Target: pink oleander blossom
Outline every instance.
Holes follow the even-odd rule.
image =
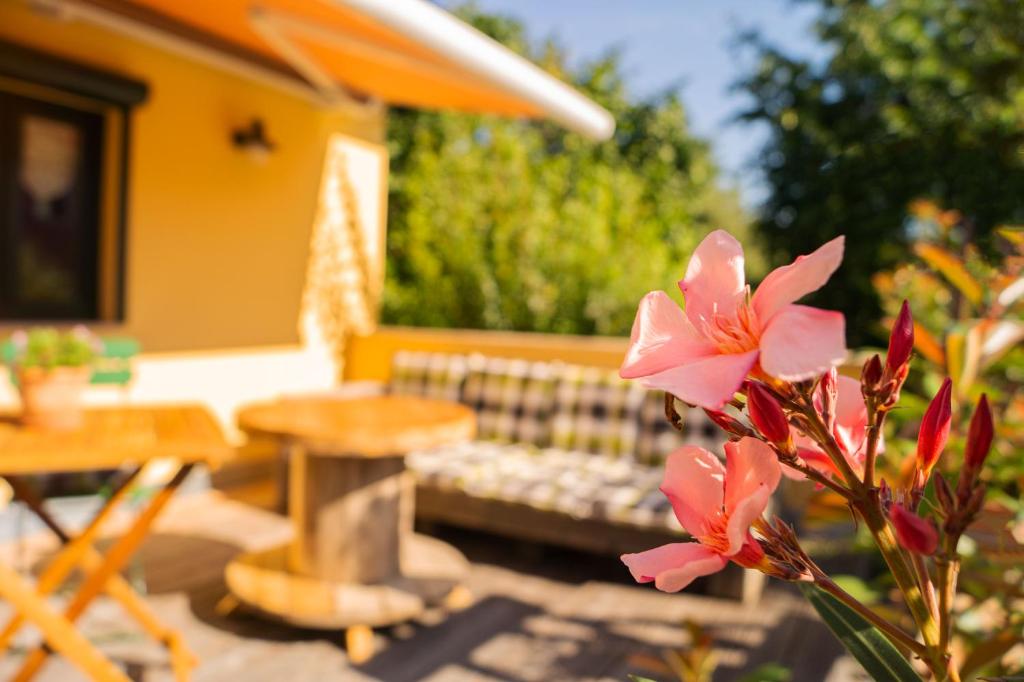
[[[621,559],[638,582],[654,582],[658,589],[668,592],[680,591],[695,579],[721,570],[730,560],[747,567],[759,566],[765,559],[764,552],[750,531],[750,526],[763,512],[780,479],[780,466],[770,447],[758,439],[747,437],[726,444],[726,466],[711,452],[695,446],[685,446],[669,455],[661,490],[669,500],[680,524],[697,541],[667,544],[642,553],[622,555]]]
[[[836,380],[835,423],[832,430],[835,440],[847,461],[855,472],[862,474],[866,451],[868,413],[862,397],[860,381],[840,374]],[[838,476],[838,470],[833,462],[815,441],[792,426],[793,440],[800,458],[809,466],[831,476]],[[783,472],[787,477],[799,480],[805,478],[803,474],[783,464]],[[820,394],[815,394],[815,406],[820,412],[821,406]],[[880,434],[878,452],[884,451],[884,440]]]
[[[846,357],[845,320],[840,313],[794,304],[797,300],[823,286],[842,261],[844,237],[835,238],[815,251],[769,273],[752,296],[744,274],[744,255],[741,245],[728,233],[720,230],[710,233],[694,251],[680,286],[686,302],[684,312],[662,291],[651,292],[642,299],[631,333],[631,342],[619,374],[624,378],[640,378],[647,387],[668,391],[685,402],[716,410],[731,399],[749,373],[792,382],[816,377]]]

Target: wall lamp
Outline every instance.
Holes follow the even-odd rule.
[[[267,138],[263,121],[255,117],[246,127],[235,129],[232,133],[232,141],[235,147],[248,153],[251,157],[260,162],[264,162],[268,159],[270,154],[275,148],[275,144]]]

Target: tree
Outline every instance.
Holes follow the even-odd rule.
[[[819,61],[796,58],[766,44],[756,34],[746,39],[760,53],[760,67],[739,85],[756,101],[744,118],[768,123],[771,138],[758,159],[770,191],[757,222],[774,256],[802,254],[838,232],[848,234],[846,262],[837,277],[846,287],[830,289],[829,303],[847,313],[850,340],[866,341],[880,316],[871,274],[906,259],[913,234],[906,219],[909,202],[922,197],[965,213],[973,242],[989,249],[989,236],[994,227],[1024,217],[1024,3],[1011,0],[809,0],[822,7],[815,31],[832,56]]]
[[[577,70],[569,70],[564,52],[550,41],[533,50],[519,21],[485,14],[470,6],[458,11],[459,16],[562,79],[568,81],[613,113],[618,131],[610,141],[595,143],[550,123],[465,114],[398,110],[392,113],[389,132],[392,157],[387,272],[383,316],[384,322],[422,326],[504,329],[586,334],[628,334],[639,299],[650,289],[670,289],[681,276],[690,252],[709,230],[722,226],[744,239],[747,220],[734,193],[719,189],[707,145],[689,134],[682,102],[668,93],[643,102],[629,99],[615,53]]]

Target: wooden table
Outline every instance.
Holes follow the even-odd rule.
[[[405,453],[470,438],[475,434],[475,415],[468,407],[452,402],[401,396],[377,396],[347,399],[333,397],[292,399],[248,407],[239,413],[239,428],[253,436],[279,438],[289,458],[289,513],[295,528],[295,539],[288,546],[265,552],[243,555],[229,565],[225,576],[232,593],[242,602],[263,612],[307,628],[345,629],[350,658],[360,663],[372,654],[372,628],[393,624],[418,616],[428,604],[449,598],[469,567],[464,557],[454,548],[435,539],[413,533],[414,480],[405,467]]]
[[[119,572],[142,542],[155,519],[196,463],[218,464],[230,451],[214,418],[203,406],[193,405],[131,406],[87,410],[82,427],[68,432],[25,427],[12,415],[0,415],[0,476],[9,482],[17,499],[21,500],[54,532],[63,545],[33,585],[8,566],[0,565],[0,597],[12,603],[17,613],[0,633],[0,655],[8,648],[15,633],[29,620],[43,632],[46,644],[29,653],[14,680],[30,680],[43,665],[51,651],[62,654],[94,680],[124,682],[129,678],[75,629],[73,623],[100,592],[109,593],[153,637],[168,648],[177,680],[187,680],[196,661],[178,632],[162,624]],[[24,475],[127,468],[130,472],[78,536],[71,536],[47,511],[44,503],[20,477]],[[94,546],[103,525],[126,497],[148,462],[170,459],[176,464],[173,474],[151,497],[123,535],[102,555]],[[61,586],[75,568],[81,571],[84,577],[62,613],[55,612],[45,598]]]

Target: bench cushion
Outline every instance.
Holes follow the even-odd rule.
[[[584,452],[482,441],[471,441],[457,445],[411,453],[406,460],[421,484],[446,489],[455,489],[472,496],[528,505],[534,508],[566,514],[575,518],[598,520],[683,533],[665,496],[659,491],[662,469],[639,465],[628,458],[603,456]]]
[[[632,456],[636,450],[641,408],[647,391],[637,382],[624,381],[616,372],[592,367],[568,365],[561,368],[555,391],[555,400],[551,428],[551,446],[561,449],[583,451],[612,457]]]
[[[469,359],[466,355],[411,351],[399,351],[393,356],[390,383],[391,393],[455,401],[459,400],[464,382],[468,372]]]
[[[493,439],[501,442],[545,446],[550,440],[550,423],[558,363],[532,362],[524,360],[473,356],[462,394],[462,401],[477,412],[477,435],[483,439]]]

